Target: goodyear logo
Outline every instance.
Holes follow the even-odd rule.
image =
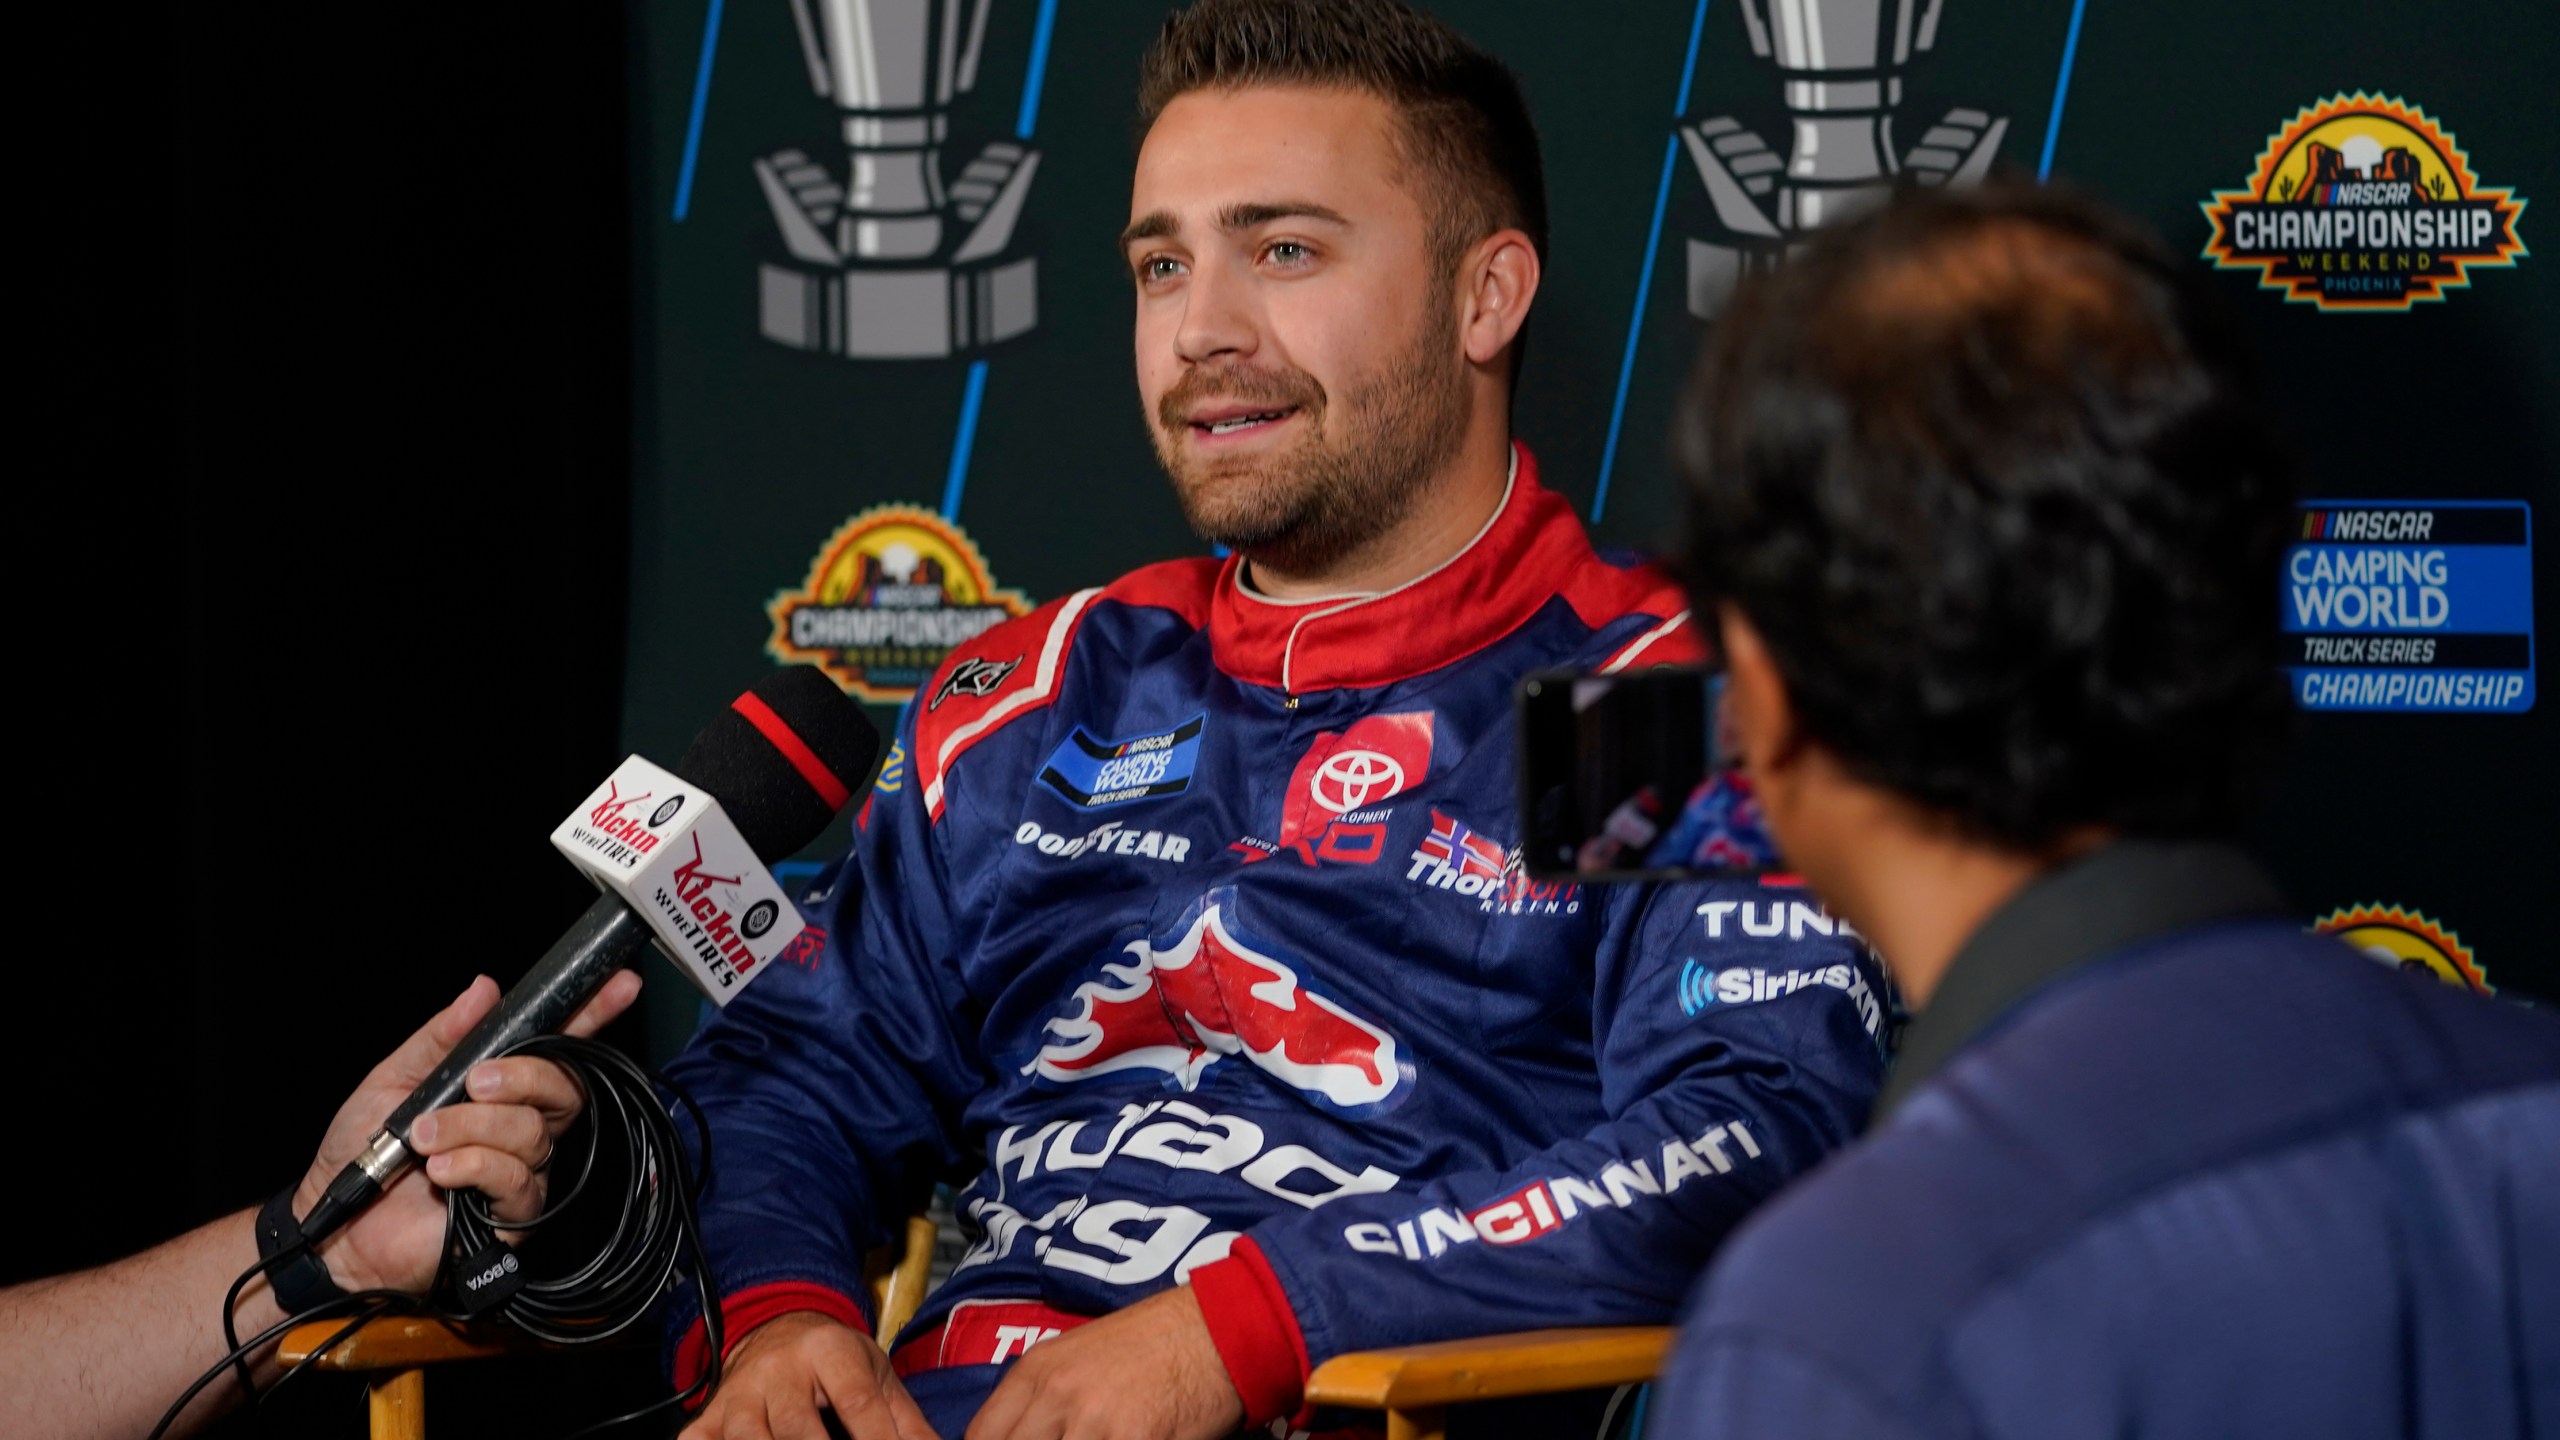
[[[2203,253],[2220,269],[2256,270],[2261,287],[2325,311],[2403,311],[2470,285],[2472,270],[2510,267],[2527,252],[2516,227],[2525,203],[2509,190],[2481,186],[2452,135],[2424,112],[2398,99],[2358,92],[2307,106],[2271,138],[2243,189],[2219,191],[2201,207],[2213,230]]]

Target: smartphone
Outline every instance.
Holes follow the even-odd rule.
[[[1523,863],[1534,879],[1653,880],[1757,875],[1784,868],[1763,826],[1757,801],[1723,737],[1723,674],[1712,668],[1662,667],[1612,676],[1550,670],[1523,679],[1516,699]]]

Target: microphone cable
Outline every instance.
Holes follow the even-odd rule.
[[[446,1190],[446,1227],[438,1275],[425,1296],[379,1289],[338,1296],[284,1319],[244,1341],[237,1334],[233,1312],[246,1285],[308,1244],[300,1241],[244,1270],[225,1295],[221,1323],[228,1352],[179,1395],[149,1435],[160,1440],[199,1393],[231,1370],[258,1406],[365,1324],[388,1315],[414,1315],[454,1324],[502,1322],[552,1346],[606,1342],[642,1320],[681,1271],[700,1295],[710,1363],[694,1384],[657,1402],[578,1430],[572,1440],[638,1421],[709,1395],[720,1381],[725,1344],[719,1295],[702,1247],[697,1202],[712,1172],[711,1134],[691,1095],[600,1041],[539,1034],[503,1052],[537,1056],[562,1066],[585,1097],[578,1125],[589,1131],[575,1179],[532,1220],[498,1222],[475,1190]],[[605,1236],[589,1257],[562,1273],[534,1276],[496,1232],[502,1228],[526,1240],[542,1225],[556,1225],[597,1179],[598,1160],[610,1144],[628,1163],[628,1175]],[[251,1380],[248,1358],[301,1324],[343,1317],[348,1322],[261,1392]],[[461,1304],[462,1280],[504,1269],[511,1263],[524,1278],[512,1294],[475,1312]],[[659,1086],[688,1112],[701,1143],[701,1170],[696,1175]]]

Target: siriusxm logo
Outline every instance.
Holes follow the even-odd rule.
[[[1742,1005],[1772,1000],[1811,986],[1822,986],[1845,992],[1858,1011],[1862,1025],[1873,1035],[1880,1035],[1884,1019],[1882,1007],[1857,966],[1846,961],[1826,966],[1791,970],[1736,966],[1718,970],[1686,958],[1677,979],[1677,994],[1684,1013],[1693,1017],[1717,1005]]]

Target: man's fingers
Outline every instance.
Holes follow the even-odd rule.
[[[539,1213],[540,1198],[535,1175],[524,1161],[507,1152],[480,1146],[472,1146],[430,1157],[425,1167],[429,1180],[447,1189],[477,1189],[489,1198],[491,1214],[501,1220],[523,1220]]]
[[[404,1041],[374,1071],[369,1079],[413,1088],[496,1005],[500,993],[496,982],[485,974],[476,977],[457,998]]]
[[[887,1392],[898,1388],[892,1375],[876,1371],[848,1346],[816,1356],[815,1368],[828,1405],[850,1440],[907,1440],[887,1400]]]
[[[421,1069],[430,1068],[467,1035],[496,1005],[500,997],[499,985],[491,977],[480,975],[475,977],[455,1001],[428,1021],[423,1031],[432,1049]]]
[[[1006,1440],[1018,1429],[1017,1424],[1027,1409],[1035,1386],[1026,1376],[1037,1372],[1028,1371],[1018,1359],[998,1383],[988,1400],[979,1410],[968,1427],[964,1440]]]
[[[597,993],[587,1001],[565,1026],[564,1034],[581,1037],[590,1036],[621,1015],[635,1001],[641,990],[641,977],[636,970],[623,970],[615,973]]]
[[[816,1400],[795,1392],[768,1396],[765,1415],[773,1440],[828,1440],[826,1428],[819,1414]]]
[[[729,1407],[721,1397],[715,1396],[695,1418],[677,1435],[677,1440],[724,1440],[724,1427]]]
[[[774,1440],[762,1397],[750,1395],[727,1408],[718,1434],[719,1440]]]
[[[895,1422],[898,1440],[941,1440],[902,1384],[893,1377],[887,1381],[886,1395],[891,1416]]]
[[[832,1346],[816,1357],[817,1377],[830,1405],[851,1440],[937,1440],[914,1403],[880,1357],[866,1354],[862,1343]]]
[[[471,1099],[487,1107],[532,1108],[555,1133],[575,1117],[585,1098],[566,1070],[553,1062],[527,1055],[484,1062],[472,1068],[465,1082]]]
[[[410,1139],[418,1153],[432,1156],[476,1146],[507,1152],[530,1168],[542,1163],[551,1150],[551,1136],[543,1113],[525,1105],[468,1103],[445,1107],[421,1117],[411,1126]]]

